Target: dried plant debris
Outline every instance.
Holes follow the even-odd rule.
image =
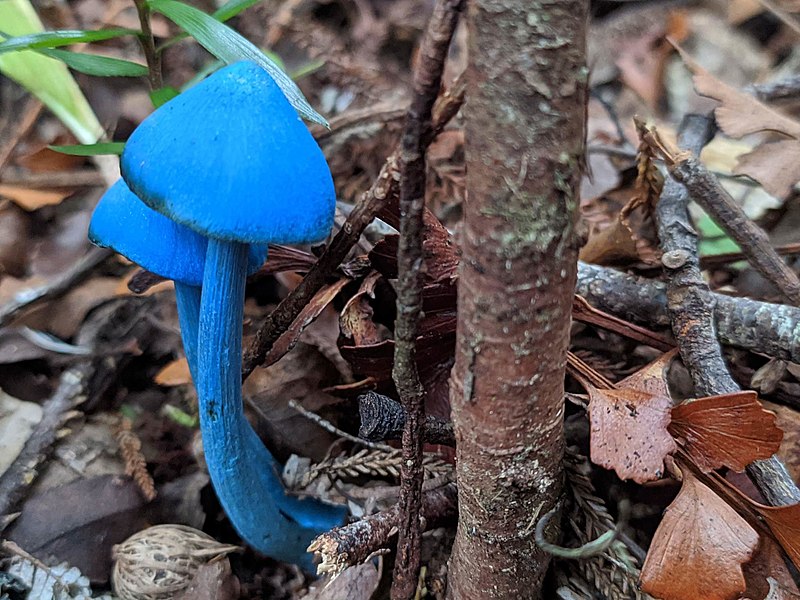
[[[637,584],[639,573],[638,563],[621,540],[616,539],[601,554],[573,561],[559,561],[559,567],[570,573],[563,584],[574,589],[570,593],[579,593],[575,588],[589,588],[600,593],[608,600],[647,599],[647,595],[640,591]],[[568,487],[570,495],[570,508],[565,518],[568,525],[566,537],[574,540],[580,545],[586,544],[615,529],[616,525],[603,500],[597,494],[590,478],[591,468],[588,460],[573,450],[568,450],[565,459]],[[574,576],[578,580],[572,583]]]
[[[0,585],[0,589],[22,589],[29,599],[44,600],[113,600],[109,594],[94,595],[90,585],[89,577],[84,576],[76,567],[71,567],[65,562],[51,567],[36,559],[14,544],[9,542],[3,542],[2,551],[12,556],[1,563],[5,571],[13,580]],[[2,597],[14,597],[10,594]]]
[[[306,486],[323,475],[335,480],[359,479],[366,476],[378,478],[399,478],[402,459],[402,454],[400,449],[390,451],[367,449],[365,448],[350,456],[345,454],[326,460],[311,467],[302,480],[301,486]],[[423,459],[423,470],[425,478],[432,478],[453,473],[453,466],[434,455],[426,454]]]
[[[114,548],[113,588],[122,600],[170,600],[190,585],[201,565],[224,558],[227,554],[241,550],[237,546],[221,543],[205,533],[183,525],[168,524],[151,527],[135,534]]]

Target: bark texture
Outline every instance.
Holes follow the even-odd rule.
[[[577,192],[583,151],[586,89],[585,42],[588,1],[476,0],[468,3],[469,52],[466,116],[467,185],[458,299],[459,307],[456,362],[450,391],[457,448],[459,523],[448,574],[448,596],[452,599],[485,598],[538,598],[549,557],[537,547],[533,538],[537,521],[557,504],[562,486],[563,422],[563,387],[572,300],[577,269]]]

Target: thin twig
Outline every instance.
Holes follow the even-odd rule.
[[[257,366],[261,364],[275,342],[297,317],[303,308],[335,272],[367,227],[384,206],[397,198],[399,191],[399,151],[395,151],[386,161],[371,188],[363,194],[341,228],[315,264],[310,269],[300,284],[285,297],[260,327],[250,347],[245,351],[243,359],[243,378],[247,378]],[[459,110],[464,100],[464,85],[454,83],[451,89],[442,95],[434,108],[433,125],[423,139],[426,146],[430,144]]]
[[[400,523],[400,506],[398,504],[385,511],[367,517],[349,525],[334,529],[317,537],[310,545],[308,551],[317,553],[323,559],[317,569],[319,574],[330,572],[337,574],[342,572],[346,567],[361,563],[374,553],[390,545]],[[455,517],[457,512],[457,491],[454,484],[448,484],[439,488],[425,492],[422,496],[421,509],[419,515],[426,530],[434,528]]]
[[[667,292],[667,310],[670,316],[673,333],[679,346],[682,359],[690,374],[698,396],[710,396],[737,392],[741,389],[732,378],[725,363],[714,327],[712,296],[701,274],[697,249],[698,233],[692,228],[687,206],[690,198],[687,188],[670,176],[656,208],[659,237],[663,253],[662,262],[668,275]],[[800,501],[800,492],[785,467],[776,456],[748,467],[748,474],[771,505],[791,504]],[[689,115],[683,121],[678,143],[696,155],[714,135],[713,117]]]
[[[329,432],[342,438],[371,449],[392,452],[397,450],[388,445],[366,440],[352,435],[340,429],[315,413],[306,409],[295,400],[289,400],[288,406]]]
[[[746,216],[743,210],[720,184],[716,177],[707,170],[691,153],[679,151],[671,147],[659,137],[653,128],[642,137],[657,152],[664,157],[670,174],[688,189],[690,195],[739,246],[749,262],[766,278],[774,284],[793,305],[800,306],[800,280],[773,248],[765,232]]]
[[[148,79],[151,90],[155,91],[161,88],[163,84],[162,79],[160,54],[156,51],[154,37],[150,21],[151,17],[151,12],[146,0],[134,0],[142,32],[141,36],[139,37],[148,68]]]
[[[400,222],[397,259],[398,266],[393,379],[406,415],[402,438],[401,492],[399,502],[401,518],[399,524],[398,547],[391,588],[391,600],[406,600],[414,597],[418,585],[420,564],[421,534],[420,514],[422,498],[422,458],[425,391],[420,380],[416,363],[416,339],[421,307],[423,235],[423,218],[426,186],[425,135],[431,128],[432,112],[440,87],[448,49],[463,5],[463,0],[437,0],[422,41],[413,76],[414,95],[407,115],[400,148]]]
[[[0,308],[0,327],[5,326],[22,312],[46,300],[55,300],[67,293],[74,286],[82,282],[91,272],[97,266],[113,254],[109,249],[92,248],[76,263],[65,273],[38,287],[26,289],[15,294],[12,300]]]
[[[745,88],[745,90],[754,94],[759,100],[767,102],[781,100],[792,99],[800,96],[800,75],[792,75],[772,82],[753,84]]]

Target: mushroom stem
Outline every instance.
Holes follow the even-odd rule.
[[[174,283],[179,323],[184,350],[192,379],[196,384],[197,380],[197,341],[201,299],[201,288],[176,281]]]
[[[262,443],[244,416],[241,389],[242,321],[248,250],[248,244],[211,239],[208,243],[200,308],[197,347],[197,384],[201,431],[208,470],[219,499],[231,522],[244,540],[257,550],[276,559],[299,564],[309,570],[313,568],[311,557],[306,550],[314,536],[344,522],[345,510],[314,500],[303,500],[286,494],[278,473],[279,465]]]

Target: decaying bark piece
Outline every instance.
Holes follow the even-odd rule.
[[[588,1],[570,0],[531,3],[527,0],[476,0],[468,4],[469,64],[467,75],[466,138],[467,187],[458,296],[459,309],[456,358],[450,394],[457,445],[457,473],[459,497],[459,522],[448,574],[448,598],[537,598],[550,557],[536,546],[533,536],[537,521],[554,507],[562,488],[563,422],[563,387],[577,260],[577,193],[583,149],[586,88],[585,41]]]

